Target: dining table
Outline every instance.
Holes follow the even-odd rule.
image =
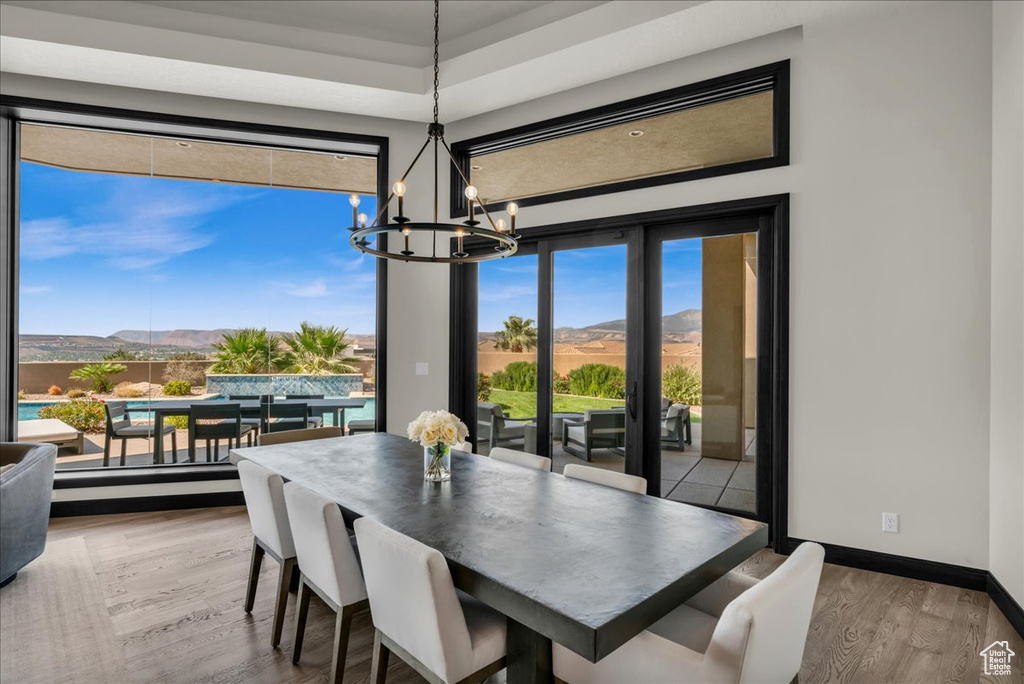
[[[455,585],[507,617],[507,683],[512,684],[553,683],[552,642],[557,642],[596,663],[768,544],[768,527],[761,522],[656,497],[642,495],[453,450],[450,481],[432,482],[423,479],[423,447],[402,437],[381,432],[289,444],[231,449],[231,462],[248,459],[336,502],[347,524],[365,515],[440,552],[447,561]]]
[[[199,404],[205,406],[229,404],[240,404],[242,416],[257,418],[261,416],[260,400],[209,400],[197,399],[165,400],[161,399],[138,405],[128,405],[125,410],[129,413],[153,413],[153,434],[161,436],[165,417],[171,416],[189,416],[192,406]],[[274,401],[279,404],[296,403],[306,403],[310,415],[321,415],[329,411],[334,412],[339,425],[344,426],[344,410],[365,407],[366,398],[339,398],[280,400]],[[153,464],[164,464],[163,439],[154,440],[153,457]]]

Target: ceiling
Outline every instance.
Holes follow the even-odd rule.
[[[427,0],[319,2],[304,0],[261,2],[250,0],[0,0],[0,64],[5,72],[126,87],[424,122],[431,118],[432,4]],[[611,0],[607,1],[441,0],[441,108],[443,120],[451,122],[783,30],[822,21],[892,11],[900,2],[748,0]]]

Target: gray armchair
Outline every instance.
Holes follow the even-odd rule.
[[[513,419],[504,415],[502,405],[495,403],[479,402],[477,413],[477,441],[478,445],[486,443],[492,448],[499,446],[524,449],[525,444],[526,427],[528,422],[534,420],[534,417]]]
[[[0,536],[0,588],[12,581],[20,569],[42,554],[45,547],[57,450],[56,445],[29,443],[1,443],[0,448]]]
[[[582,420],[564,419],[562,425],[562,447],[564,451],[587,461],[592,461],[592,450],[596,448],[608,448],[623,453],[625,442],[625,408],[616,409],[592,409],[586,411]]]
[[[680,451],[685,451],[685,444],[692,444],[690,408],[687,404],[672,404],[662,418],[661,431],[661,442],[677,446]]]

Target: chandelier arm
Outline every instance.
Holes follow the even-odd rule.
[[[393,190],[392,190],[371,225],[378,225],[380,220],[383,216],[395,196]],[[400,179],[403,183],[410,172],[415,165],[430,141],[429,136],[405,172]]]
[[[434,0],[434,50],[433,57],[434,71],[433,94],[434,103],[433,110],[434,124],[439,124],[439,0]]]
[[[459,175],[463,180],[467,186],[471,185],[470,181],[463,172],[444,138],[442,136],[441,141],[444,146],[453,165],[456,169]],[[494,221],[490,215],[486,207],[484,202],[481,201],[477,204],[484,214],[491,226],[497,233],[498,231]]]

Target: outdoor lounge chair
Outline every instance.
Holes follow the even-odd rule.
[[[352,435],[360,433],[372,433],[376,431],[376,424],[375,419],[357,419],[348,421],[347,428],[348,434]]]
[[[18,421],[18,442],[45,443],[56,445],[58,449],[66,447],[73,448],[76,454],[82,454],[84,450],[84,433],[57,419],[41,419]]]
[[[486,441],[491,449],[497,446],[508,446],[515,448],[524,449],[526,428],[528,422],[536,419],[532,417],[513,419],[505,416],[501,405],[496,403],[479,402],[477,412],[477,432],[478,444]]]
[[[676,445],[680,451],[685,451],[685,444],[692,444],[690,408],[687,404],[676,403],[670,406],[662,420],[661,431],[661,443]]]
[[[247,436],[247,445],[252,446],[253,433],[252,426],[242,424],[240,405],[236,403],[203,405],[199,403],[192,406],[188,419],[188,453],[190,462],[196,462],[196,440],[206,440],[206,461],[219,460],[219,442],[226,439],[229,451],[233,439],[236,447],[241,447],[241,436]],[[211,452],[211,440],[213,444],[213,452]]]
[[[126,466],[126,445],[128,439],[148,439],[153,436],[154,424],[133,425],[128,417],[126,402],[106,402],[104,406],[106,415],[106,431],[104,447],[103,466],[108,466],[112,439],[121,439],[120,466]],[[177,463],[176,429],[175,425],[163,424],[161,438],[166,434],[171,434],[171,445],[173,462]]]
[[[625,408],[617,409],[591,409],[586,411],[582,420],[567,419],[563,420],[562,437],[562,448],[568,453],[588,461],[592,461],[592,450],[598,448],[613,449],[622,454],[625,442]]]

